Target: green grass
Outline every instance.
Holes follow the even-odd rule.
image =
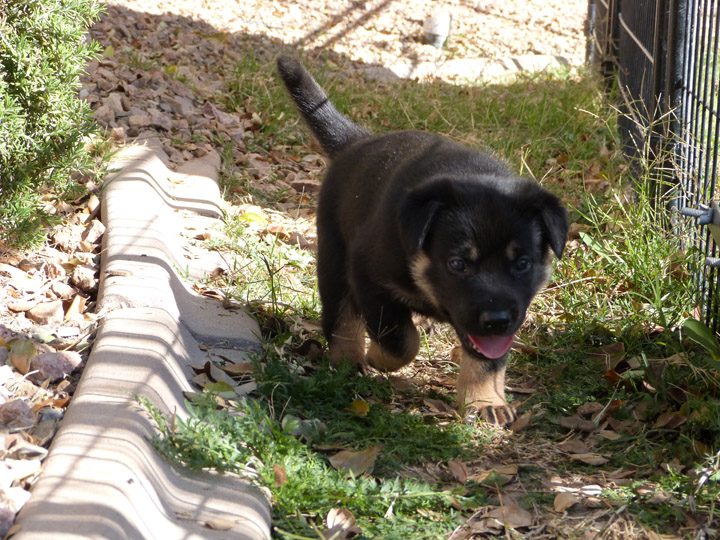
[[[458,525],[459,507],[474,507],[487,501],[486,490],[478,487],[439,487],[398,475],[398,468],[424,461],[434,462],[468,457],[481,450],[478,434],[468,426],[456,423],[442,427],[426,424],[422,418],[405,411],[391,411],[374,403],[364,417],[351,410],[353,399],[391,398],[392,389],[369,378],[353,376],[347,366],[336,370],[323,366],[311,377],[292,375],[286,362],[271,361],[255,372],[262,399],[242,400],[221,411],[216,411],[216,402],[211,398],[191,406],[189,419],[168,421],[150,407],[161,433],[155,444],[162,454],[194,468],[210,467],[242,473],[250,465],[255,480],[272,491],[274,499],[274,524],[277,530],[294,534],[313,534],[313,526],[322,527],[322,519],[334,507],[352,511],[365,537],[384,538],[438,538]],[[374,468],[374,476],[350,474],[333,468],[317,447],[362,449],[379,444],[382,449]],[[277,467],[284,471],[288,481],[278,485]],[[306,426],[302,439],[294,433],[302,424]],[[420,518],[417,511],[432,512],[430,519]],[[391,509],[392,518],[385,517]]]
[[[368,81],[359,76],[349,76],[317,61],[305,59],[306,65],[339,109],[374,132],[408,129],[418,129],[439,132],[472,146],[490,150],[510,161],[517,170],[532,174],[542,170],[546,161],[560,157],[561,162],[572,156],[564,168],[575,174],[582,172],[574,166],[584,167],[591,159],[598,159],[598,150],[607,144],[614,142],[600,118],[606,116],[594,79],[583,73],[567,72],[562,73],[524,74],[508,84],[476,87],[431,83]],[[274,63],[247,54],[226,86],[226,106],[231,110],[258,110],[266,122],[250,144],[258,144],[269,150],[279,144],[295,144],[307,141],[307,133],[284,89],[276,77]]]
[[[339,109],[375,132],[412,128],[432,130],[505,158],[514,170],[534,177],[569,203],[571,222],[580,232],[569,242],[564,259],[556,263],[552,283],[534,302],[520,337],[532,352],[512,354],[508,381],[526,381],[538,389],[521,406],[537,416],[528,429],[498,446],[496,431],[426,414],[425,397],[455,402],[449,390],[427,379],[454,374],[447,354],[453,340],[442,326],[426,340],[421,360],[415,387],[400,392],[389,378],[360,376],[345,368],[331,369],[318,357],[299,351],[312,340],[321,345],[322,338],[312,326],[320,316],[312,252],[287,243],[252,214],[227,215],[226,238],[213,243],[232,263],[232,271],[220,285],[227,296],[251,306],[261,322],[268,344],[253,373],[259,389],[252,400],[243,400],[215,412],[215,402],[195,404],[187,421],[165,419],[153,411],[161,431],[156,445],[166,456],[193,467],[248,472],[274,495],[273,517],[280,538],[316,538],[331,507],[351,510],[366,538],[441,538],[481,506],[499,503],[497,490],[469,481],[461,486],[447,472],[448,461],[477,462],[488,456],[524,463],[517,475],[527,493],[520,504],[545,512],[555,497],[543,487],[545,475],[556,474],[595,483],[611,470],[635,467],[638,473],[624,485],[605,490],[600,498],[624,505],[637,524],[661,533],[680,528],[682,511],[691,508],[710,524],[719,495],[720,379],[711,350],[688,339],[681,324],[692,314],[696,301],[693,280],[686,270],[691,253],[678,251],[684,232],[666,233],[649,171],[633,178],[619,153],[614,112],[605,105],[597,81],[583,71],[521,76],[508,84],[477,87],[407,82],[379,83],[344,74],[334,63],[305,59]],[[281,208],[289,221],[313,204],[262,187],[283,179],[284,156],[309,154],[306,131],[274,73],[274,64],[248,52],[225,83],[227,110],[259,115],[262,123],[242,140],[248,152],[272,152],[278,158],[269,177],[259,181],[250,177],[243,166],[225,165],[224,181],[236,202],[258,205],[260,212]],[[599,468],[553,454],[555,445],[569,434],[558,422],[588,401],[614,404],[612,418],[628,427],[616,441],[583,434],[609,462]],[[351,477],[329,466],[328,456],[339,448],[360,450],[381,446],[372,474]],[[640,488],[652,481],[672,496],[672,506],[648,504]],[[625,357],[610,370],[597,355],[597,348],[621,343]],[[446,472],[433,482],[415,480],[412,475],[426,465]],[[545,449],[552,470],[526,466],[538,448]],[[685,422],[670,428],[662,425],[663,414],[683,415]],[[232,156],[232,142],[217,140],[227,158]],[[277,466],[287,474],[287,483],[278,482]],[[366,416],[353,408],[358,403],[368,404]],[[681,469],[668,473],[664,464],[679,463]]]

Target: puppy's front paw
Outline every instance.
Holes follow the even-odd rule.
[[[517,412],[515,408],[508,404],[502,405],[491,405],[483,407],[468,406],[464,412],[464,421],[468,423],[473,424],[478,421],[482,421],[504,427],[511,425],[517,418]]]

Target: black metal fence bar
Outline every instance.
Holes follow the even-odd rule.
[[[625,152],[632,157],[650,158],[661,180],[672,180],[673,206],[696,220],[698,227],[689,240],[690,247],[698,253],[694,271],[706,320],[716,331],[720,325],[720,262],[718,244],[720,240],[720,197],[717,180],[720,139],[720,21],[717,11],[717,0],[590,0],[592,8],[588,11],[603,19],[591,24],[593,31],[591,53],[603,52],[602,65],[614,64],[621,98],[621,111],[627,113],[619,121]]]
[[[685,97],[681,104],[691,112],[688,123],[684,126],[686,134],[682,141],[692,156],[687,172],[691,181],[686,192],[686,199],[694,204],[710,204],[717,199],[716,195],[718,146],[716,138],[720,119],[717,112],[718,36],[718,22],[714,1],[705,0],[701,3],[694,3],[693,8],[688,14],[692,16],[692,31],[689,36],[694,52],[687,67],[688,75]],[[705,318],[707,323],[717,330],[720,320],[719,271],[714,263],[718,253],[717,244],[709,227],[699,231],[695,246],[703,256],[703,263],[698,272],[698,285],[701,293],[700,298],[704,303]]]

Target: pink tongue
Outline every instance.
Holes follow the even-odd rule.
[[[469,338],[480,353],[490,359],[496,359],[502,357],[509,349],[513,341],[514,335],[504,336],[476,336],[468,335]]]

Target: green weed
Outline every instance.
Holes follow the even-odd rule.
[[[313,534],[331,508],[343,508],[352,512],[365,537],[386,538],[438,538],[459,525],[459,511],[454,507],[482,505],[486,498],[486,490],[464,490],[435,486],[396,474],[397,467],[424,460],[449,459],[467,452],[480,450],[470,430],[451,426],[444,428],[430,425],[408,413],[392,414],[379,405],[373,405],[365,418],[350,411],[352,398],[387,396],[391,389],[368,378],[350,376],[347,367],[334,371],[324,367],[311,378],[291,374],[286,364],[271,362],[256,373],[263,400],[241,400],[228,410],[216,411],[216,401],[211,396],[190,406],[187,420],[166,418],[146,403],[161,432],[155,445],[163,455],[193,468],[211,467],[221,471],[243,472],[250,465],[254,480],[273,491],[275,526],[280,535]],[[374,476],[349,474],[331,467],[326,457],[312,448],[333,442],[336,448],[341,441],[344,447],[361,449],[378,444],[382,448]],[[302,415],[303,420],[319,420],[311,425],[321,427],[304,431],[304,439],[295,434],[300,420],[293,414]],[[278,467],[282,470],[282,481],[278,482]]]

